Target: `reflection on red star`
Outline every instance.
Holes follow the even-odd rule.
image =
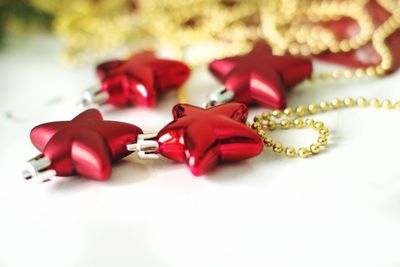
[[[142,130],[136,126],[127,123],[111,121],[104,121],[100,112],[95,109],[90,109],[82,113],[70,121],[63,121],[46,123],[35,127],[31,132],[30,137],[33,144],[37,148],[42,152],[44,156],[51,160],[52,164],[49,168],[55,170],[58,176],[70,176],[76,173],[89,178],[97,180],[104,180],[108,179],[111,173],[111,163],[124,157],[131,153],[126,149],[126,145],[132,143],[136,143],[137,135],[142,133]]]
[[[270,47],[263,41],[258,41],[255,45],[252,51],[245,55],[226,58],[212,61],[209,65],[210,71],[220,80],[225,84],[227,90],[234,92],[235,96],[233,101],[244,103],[250,103],[255,102],[270,108],[276,109],[280,109],[284,108],[286,104],[285,91],[289,89],[307,78],[309,78],[312,72],[312,64],[309,59],[292,57],[293,56],[274,56]]]
[[[177,88],[187,80],[190,74],[190,68],[182,62],[174,60],[160,59],[156,58],[153,52],[145,51],[136,54],[126,60],[114,60],[103,63],[97,66],[96,72],[102,82],[101,92],[106,92],[109,96],[108,103],[119,105],[137,105],[141,106],[154,107],[156,103],[156,94],[159,92],[164,92],[172,88]]]
[[[176,105],[173,109],[174,120],[162,129],[158,134],[157,139],[160,145],[160,153],[165,156],[176,161],[182,162],[186,162],[193,174],[197,176],[203,174],[215,166],[222,161],[235,161],[253,157],[261,153],[263,149],[263,144],[261,138],[251,129],[245,125],[248,113],[248,109],[244,104],[236,103],[229,103],[207,109],[203,109],[192,105],[180,104]]]

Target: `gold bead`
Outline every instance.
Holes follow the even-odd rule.
[[[271,118],[271,113],[267,111],[263,112],[262,111],[262,115],[263,119],[268,120]]]
[[[347,52],[351,50],[351,48],[349,44],[349,42],[344,42],[347,40],[343,40],[345,41],[342,41],[339,45],[340,50],[344,52]]]
[[[312,118],[308,118],[305,120],[305,124],[310,127],[313,127],[314,125],[314,120]]]
[[[382,103],[382,107],[386,109],[392,109],[393,107],[393,105],[391,101],[389,100],[383,100]]]
[[[293,122],[294,126],[297,128],[302,128],[304,125],[304,121],[301,119],[295,119]]]
[[[258,129],[262,128],[262,126],[261,122],[257,121],[258,122],[254,122],[252,125],[253,130],[254,129]]]
[[[344,101],[344,105],[347,107],[350,107],[354,105],[355,103],[354,99],[349,97],[345,97],[343,103]]]
[[[279,143],[277,143],[273,145],[273,151],[277,153],[281,153],[283,150],[283,145]]]
[[[283,110],[285,111],[283,111],[286,116],[292,116],[294,111],[292,111],[294,110],[290,107],[287,108]]]
[[[354,73],[353,72],[352,70],[347,70],[345,71],[344,72],[344,77],[347,79],[351,79],[352,78]]]
[[[263,131],[265,127],[264,126],[263,121],[259,121],[261,122],[255,122],[252,124],[254,125],[252,126],[256,125],[255,128],[253,127],[254,130],[255,129],[257,131],[263,130],[261,131]]]
[[[360,107],[366,107],[368,105],[368,101],[363,97],[359,97],[357,100],[357,105]]]
[[[355,75],[357,78],[361,78],[365,77],[365,73],[366,74],[364,69],[360,68],[358,68],[357,70],[356,68]]]
[[[307,111],[305,107],[300,105],[300,106],[297,107],[296,110],[297,115],[301,117],[305,115]]]
[[[376,75],[376,69],[373,67],[369,67],[366,69],[366,73],[368,77],[369,76],[371,77]]]
[[[303,57],[304,56],[309,56],[311,53],[310,48],[307,46],[301,46],[300,51]]]
[[[260,135],[264,134],[265,132],[263,128],[262,127],[257,129],[257,134]]]
[[[329,47],[330,52],[334,53],[338,53],[340,50],[339,46],[337,44]]]
[[[283,114],[284,113],[280,110],[275,110],[272,112],[272,116],[274,116],[276,118],[280,118]]]
[[[287,147],[285,150],[285,152],[286,156],[290,157],[294,157],[296,155],[296,151],[294,147]]]
[[[267,126],[268,129],[272,130],[276,129],[276,122],[274,121],[268,121]]]
[[[373,98],[371,99],[370,99],[369,103],[371,107],[378,108],[380,107],[380,103],[378,99],[377,98]]]
[[[312,114],[314,114],[318,112],[319,111],[319,107],[318,106],[314,104],[310,104],[308,107],[309,112]]]
[[[301,147],[300,149],[299,147],[298,154],[299,156],[303,158],[305,158],[309,156],[310,155],[310,151],[309,149],[305,147]]]
[[[322,80],[328,80],[330,76],[329,72],[322,72],[319,74],[319,78]]]
[[[310,79],[311,81],[315,81],[318,80],[318,74],[317,74],[313,72],[311,75]]]
[[[312,48],[311,46],[311,54],[316,55],[320,54],[322,51],[319,47],[317,47],[313,46]]]
[[[380,66],[382,67],[384,71],[388,71],[392,66],[392,62],[388,61],[383,61],[382,59],[382,62]]]
[[[314,128],[320,130],[318,129],[322,129],[324,127],[324,123],[320,121],[318,121],[314,123]]]
[[[257,133],[262,139],[265,139],[267,136],[266,132],[263,130],[258,130]]]
[[[312,144],[310,147],[311,152],[314,154],[318,154],[320,151],[320,146],[317,144]]]
[[[324,137],[328,136],[329,134],[329,130],[327,128],[323,128],[319,130],[319,134],[323,136]]]
[[[380,66],[377,66],[375,69],[376,74],[380,76],[384,75],[386,72],[386,70]]]
[[[320,107],[322,111],[327,111],[329,110],[331,106],[329,102],[325,101],[323,101],[320,103]]]
[[[300,46],[298,44],[294,43],[295,44],[290,45],[288,49],[290,53],[290,54],[294,55],[298,55],[300,52]]]
[[[261,115],[258,115],[254,116],[254,117],[253,121],[256,122],[261,122],[262,120],[262,116]]]
[[[343,105],[343,101],[339,99],[335,98],[332,100],[332,106],[335,108],[339,108]]]
[[[335,79],[337,79],[341,78],[341,74],[343,74],[341,72],[336,70],[337,71],[333,71],[332,73],[332,77]]]
[[[327,145],[328,141],[329,140],[325,137],[319,137],[318,139],[318,143],[320,146],[324,146]]]
[[[285,119],[280,122],[281,128],[285,129],[289,129],[291,125],[291,122],[288,120]]]
[[[273,143],[273,142],[272,138],[268,137],[265,137],[263,141],[264,141],[264,143],[267,147],[271,147]]]

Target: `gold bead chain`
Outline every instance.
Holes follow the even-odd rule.
[[[392,65],[393,60],[390,52],[384,43],[385,38],[399,27],[400,20],[399,0],[376,0],[381,7],[392,13],[391,17],[382,25],[375,27],[371,14],[366,10],[369,0],[282,0],[278,1],[264,0],[140,0],[136,1],[124,0],[94,2],[86,0],[75,0],[72,5],[69,0],[60,0],[63,4],[55,4],[51,1],[43,0],[31,0],[33,6],[51,13],[54,17],[54,30],[67,43],[66,59],[77,64],[85,62],[118,49],[125,53],[129,53],[144,47],[157,47],[161,43],[183,55],[190,49],[201,44],[212,45],[211,49],[197,57],[183,57],[185,61],[192,65],[199,65],[209,61],[216,57],[225,57],[244,53],[250,50],[253,42],[259,38],[267,39],[276,54],[286,54],[309,56],[329,52],[333,53],[355,51],[371,41],[382,60],[379,65],[355,70],[315,73],[311,79],[346,78],[383,75]],[[333,31],[318,22],[335,21],[347,17],[356,22],[360,29],[356,35],[345,39],[338,39]]]
[[[266,111],[254,116],[253,123],[246,122],[248,126],[255,130],[262,139],[266,147],[270,147],[274,153],[283,153],[288,157],[293,157],[297,156],[304,158],[317,154],[328,145],[329,130],[322,121],[316,121],[311,118],[304,118],[304,117],[316,114],[339,109],[356,107],[365,108],[369,107],[374,108],[383,108],[387,110],[395,109],[400,111],[400,100],[395,102],[385,99],[381,101],[375,97],[368,100],[364,97],[360,97],[355,99],[350,97],[346,97],[342,99],[336,98],[330,101],[324,101],[306,106],[301,105],[294,107],[288,107],[283,110],[276,109],[270,112]],[[288,129],[303,129],[305,128],[313,129],[317,131],[319,135],[317,141],[308,147],[301,147],[296,149],[292,146],[285,146],[282,144],[274,141],[271,137],[267,135],[267,131],[273,131],[279,129],[287,130]],[[178,98],[181,103],[189,103],[184,86],[178,92]]]
[[[283,36],[279,39],[287,39],[279,44],[281,49],[286,50],[291,54],[296,55],[310,56],[312,54],[316,55],[328,50],[333,53],[342,52],[346,52],[357,49],[364,45],[371,40],[374,31],[374,27],[371,16],[362,8],[367,3],[360,3],[345,1],[324,1],[320,2],[312,2],[310,6],[300,8],[296,17],[300,17],[302,24],[295,21],[290,23],[288,31],[282,32]],[[360,32],[355,36],[348,39],[336,40],[334,33],[319,25],[311,25],[308,23],[337,20],[344,17],[348,17],[354,19],[360,27]]]
[[[257,33],[257,37],[266,39],[275,54],[280,55],[287,54],[305,56],[317,55],[324,52],[339,53],[353,51],[362,47],[370,42],[381,59],[380,63],[374,66],[356,68],[352,69],[316,72],[311,73],[310,81],[348,79],[383,76],[393,68],[393,56],[391,50],[385,42],[387,38],[400,28],[400,2],[396,2],[385,0],[378,1],[381,6],[387,9],[393,13],[386,21],[376,28],[373,23],[371,15],[364,9],[368,1],[361,0],[355,2],[330,0],[328,1],[311,1],[309,5],[301,6],[301,2],[290,2],[290,7],[281,3],[280,7],[268,5],[261,7],[260,18],[261,22],[260,29]],[[338,20],[345,17],[353,18],[360,28],[360,32],[355,36],[346,39],[338,40],[332,31],[320,25],[313,25],[319,22]],[[234,54],[240,54],[250,49],[251,45],[238,41],[235,45],[228,46],[219,57]],[[208,59],[190,63],[193,68],[206,63]],[[245,36],[249,30],[245,28],[238,28],[236,33]],[[281,9],[288,10],[287,19],[283,18]],[[292,16],[290,10],[294,10]]]
[[[301,105],[294,108],[289,107],[283,110],[275,110],[271,112],[266,111],[258,115],[254,116],[253,123],[250,125],[264,141],[265,146],[271,148],[274,153],[283,153],[288,157],[293,157],[298,156],[304,158],[317,154],[328,145],[328,141],[329,131],[322,121],[315,121],[311,118],[305,118],[303,117],[342,108],[361,107],[383,108],[389,110],[395,109],[400,111],[400,100],[394,103],[391,101],[386,99],[381,101],[375,98],[368,100],[362,96],[356,99],[349,97],[342,99],[335,98],[331,101],[322,101],[318,104],[311,104],[306,107]],[[292,128],[296,129],[309,128],[313,129],[318,132],[319,136],[316,142],[307,147],[294,148],[293,146],[285,146],[279,142],[275,142],[271,137],[267,135],[267,131],[272,131],[278,129],[282,129],[286,130]]]
[[[265,37],[271,45],[275,53],[280,54],[288,53],[294,55],[308,56],[321,54],[323,52],[328,51],[332,53],[347,52],[358,49],[371,41],[373,47],[381,58],[381,62],[377,65],[364,68],[349,69],[342,71],[337,70],[333,71],[314,72],[309,80],[345,79],[360,78],[385,75],[393,66],[393,56],[389,48],[385,42],[386,38],[400,28],[400,3],[394,3],[390,1],[380,0],[379,4],[386,8],[391,8],[392,15],[381,25],[375,29],[371,17],[366,11],[364,7],[368,1],[349,2],[349,1],[319,1],[312,2],[310,6],[303,7],[297,6],[299,10],[295,11],[288,25],[289,29],[281,32],[277,31],[278,25],[278,17],[274,19],[268,18],[262,26]],[[334,33],[319,25],[310,25],[309,22],[319,22],[333,20],[337,20],[344,17],[348,17],[354,19],[360,27],[360,32],[355,36],[348,39],[336,40]],[[295,23],[296,18],[302,20],[302,23]],[[271,22],[274,26],[270,26]]]

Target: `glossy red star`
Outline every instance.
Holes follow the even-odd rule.
[[[178,104],[173,109],[173,114],[174,120],[166,126],[158,133],[157,138],[160,145],[160,153],[164,156],[179,162],[186,162],[193,174],[197,176],[202,175],[222,161],[235,161],[253,157],[261,153],[263,149],[263,144],[261,139],[255,132],[245,125],[248,113],[248,109],[244,104],[238,103],[229,103],[207,109],[203,109],[198,107],[184,104]]]
[[[221,81],[225,84],[227,90],[234,92],[234,101],[248,104],[254,102],[269,108],[278,109],[284,108],[286,104],[285,91],[291,88],[302,81],[310,77],[312,70],[312,64],[309,59],[292,57],[293,56],[274,56],[270,47],[263,41],[259,41],[255,45],[252,51],[245,55],[226,58],[212,61],[209,65],[210,71]]]
[[[103,63],[97,66],[96,72],[102,83],[100,91],[108,93],[109,97],[107,102],[116,105],[134,105],[150,107],[154,107],[156,103],[156,95],[159,91],[162,93],[170,89],[178,87],[186,81],[190,75],[190,71],[189,67],[180,61],[156,58],[153,52],[145,51],[136,54],[126,60],[114,60]]]
[[[100,112],[94,108],[83,112],[72,120],[46,123],[38,126],[32,129],[30,136],[33,145],[41,151],[45,157],[51,160],[52,164],[48,168],[55,170],[58,176],[70,176],[76,173],[89,178],[97,180],[104,180],[108,179],[111,173],[111,163],[120,159],[132,153],[126,149],[126,144],[135,143],[137,139],[137,135],[142,133],[142,130],[136,126],[127,123],[111,121],[104,121]]]

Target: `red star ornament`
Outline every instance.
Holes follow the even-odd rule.
[[[285,91],[291,88],[311,76],[312,70],[312,62],[308,59],[289,56],[274,56],[270,47],[263,41],[258,41],[255,45],[252,51],[244,55],[225,58],[212,61],[209,65],[209,69],[219,80],[225,84],[226,90],[234,92],[234,101],[248,104],[254,102],[272,109],[283,109],[286,105]]]
[[[94,108],[83,112],[70,121],[61,121],[42,124],[33,128],[30,134],[31,141],[35,147],[41,151],[43,155],[51,161],[51,165],[47,169],[54,169],[57,176],[70,176],[77,173],[83,176],[96,180],[104,181],[108,179],[111,173],[111,163],[120,159],[132,153],[126,149],[126,145],[137,141],[137,135],[142,133],[142,130],[136,126],[127,123],[111,121],[104,121],[100,112]]]
[[[159,144],[159,153],[166,157],[179,162],[186,162],[193,174],[197,176],[204,174],[222,161],[236,161],[250,158],[256,156],[262,152],[263,148],[263,143],[260,137],[255,132],[245,125],[247,119],[248,111],[246,105],[239,103],[228,103],[207,109],[203,109],[195,106],[184,104],[178,104],[173,109],[173,114],[174,120],[162,129],[158,134],[156,138]]]
[[[145,51],[136,54],[125,60],[114,60],[105,62],[97,66],[96,71],[98,76],[101,80],[101,85],[100,92],[104,92],[108,94],[107,103],[122,106],[133,105],[151,107],[156,106],[156,95],[158,92],[163,93],[173,88],[177,88],[187,80],[190,74],[190,68],[180,61],[156,58],[153,52]]]

